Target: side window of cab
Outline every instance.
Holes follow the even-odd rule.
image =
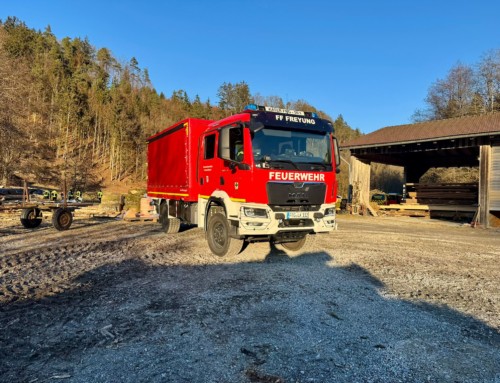
[[[204,158],[205,160],[209,159],[213,159],[215,156],[215,149],[216,135],[214,134],[209,134],[211,135],[207,135],[204,139]]]

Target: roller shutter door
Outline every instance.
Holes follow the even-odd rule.
[[[490,210],[496,211],[500,211],[500,146],[493,146],[491,154],[491,164],[490,193],[489,199],[490,205]]]

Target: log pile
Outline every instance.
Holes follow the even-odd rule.
[[[432,184],[406,183],[408,197],[407,197],[406,201],[407,204],[424,204],[453,205],[472,205],[477,204],[478,198],[478,183],[452,183]]]

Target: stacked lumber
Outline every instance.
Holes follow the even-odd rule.
[[[453,183],[431,184],[409,183],[407,185],[408,198],[406,199],[406,203],[430,204],[453,205],[472,205],[477,204],[478,198],[478,183]]]
[[[404,217],[417,217],[430,218],[430,209],[419,209],[405,208],[402,204],[401,207],[400,209],[386,209],[382,208],[379,213],[379,215],[386,216],[399,217],[403,216]]]

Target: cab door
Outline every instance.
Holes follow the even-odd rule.
[[[200,193],[202,197],[208,197],[212,195],[213,191],[217,189],[219,185],[220,165],[221,160],[218,158],[217,153],[218,131],[211,131],[213,132],[208,132],[201,136],[199,155],[199,164],[198,180],[200,187]]]
[[[219,134],[219,139],[218,154],[222,161],[220,171],[220,189],[226,192],[233,202],[246,202],[248,195],[252,192],[250,186],[251,181],[250,162],[249,148],[250,148],[249,140],[246,136],[248,132],[244,128],[242,124],[235,124],[221,128]]]

